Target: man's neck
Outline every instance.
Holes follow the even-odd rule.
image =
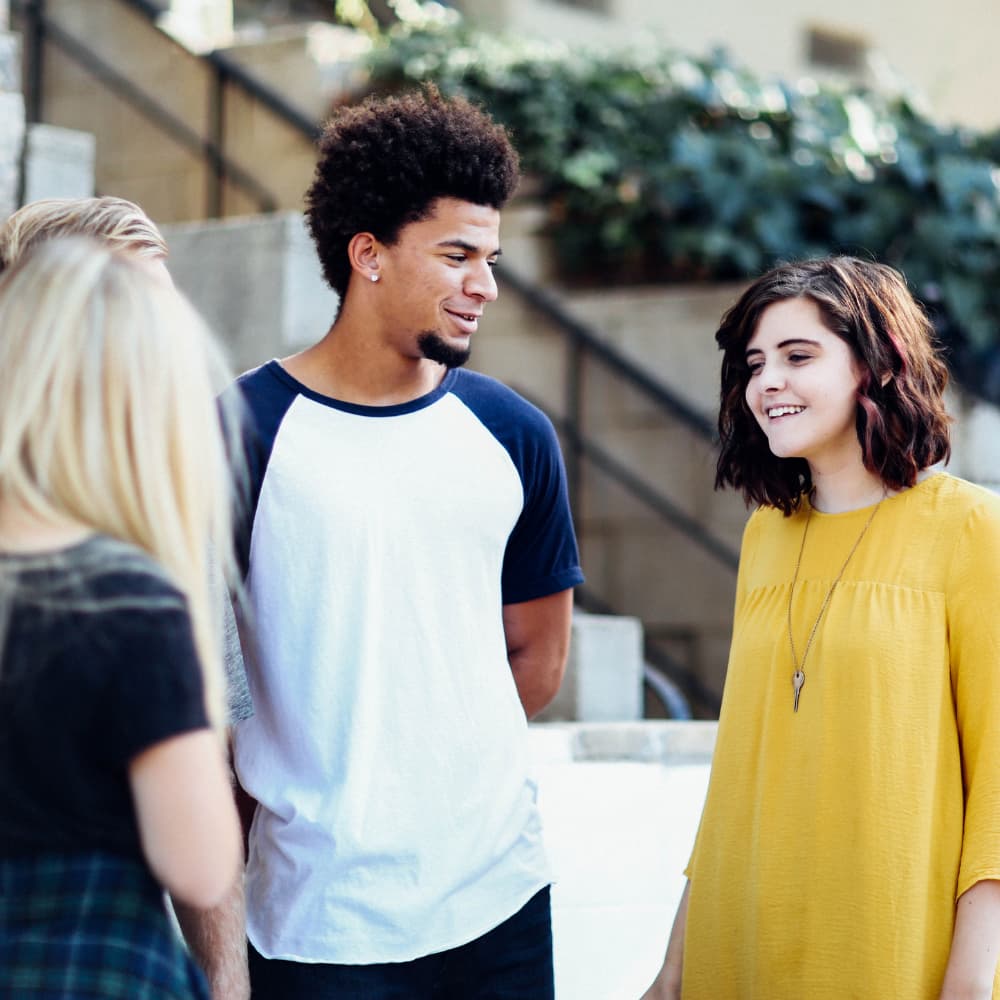
[[[282,366],[295,378],[314,391],[338,400],[361,405],[384,406],[405,403],[430,393],[439,386],[447,373],[443,366],[423,358],[410,358],[388,349],[378,349],[364,333],[338,321],[321,341],[306,350],[281,360]]]

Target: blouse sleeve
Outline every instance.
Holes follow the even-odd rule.
[[[1000,879],[1000,501],[990,501],[977,506],[969,515],[951,560],[947,597],[951,674],[957,715],[964,784],[965,812],[963,846],[956,897],[983,879]]]

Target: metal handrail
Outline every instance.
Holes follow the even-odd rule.
[[[727,569],[734,571],[738,568],[739,556],[738,551],[717,537],[650,484],[634,473],[608,451],[581,433],[576,425],[564,419],[549,415],[556,428],[581,454],[664,520],[670,523]],[[519,388],[520,395],[526,395]]]
[[[584,348],[678,419],[699,436],[710,442],[716,441],[716,431],[714,425],[669,388],[602,339],[589,327],[574,317],[551,295],[502,264],[497,264],[496,272],[501,281],[515,289],[524,300],[562,330],[574,342]]]
[[[232,80],[237,86],[311,141],[315,140],[321,132],[321,126],[304,114],[270,87],[257,78],[226,53],[215,50],[199,56],[228,79]],[[147,17],[166,39],[186,53],[191,52],[168,33],[158,27],[155,22],[164,12],[163,8],[153,0],[117,0]]]
[[[204,138],[156,99],[110,65],[78,38],[67,31],[45,12],[44,0],[11,0],[13,10],[25,19],[31,38],[31,53],[28,60],[28,116],[30,121],[39,121],[41,109],[41,55],[44,42],[49,41],[108,89],[181,146],[202,158],[210,167],[209,215],[220,215],[223,181],[229,181],[251,196],[261,212],[274,212],[278,206],[278,198],[250,173],[226,155],[222,145],[222,91],[230,81],[263,104],[278,117],[312,141],[319,134],[319,126],[312,122],[227,56],[217,52],[202,57],[215,71],[215,108],[211,118],[214,124],[212,138]],[[163,11],[149,0],[118,0],[148,18],[151,28],[190,57],[192,53],[154,23]]]
[[[36,0],[13,0],[13,8],[32,22],[33,31],[41,30],[36,45],[48,40],[120,98],[181,145],[205,159],[217,175],[223,175],[253,197],[262,212],[273,212],[278,206],[278,199],[254,177],[227,156],[217,143],[204,138],[155,99],[103,60],[90,48],[63,28],[44,12],[44,5]],[[37,73],[40,61],[37,54],[30,62]],[[150,6],[144,0],[125,0],[146,7]]]

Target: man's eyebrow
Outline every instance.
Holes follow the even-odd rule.
[[[441,241],[436,246],[440,248],[453,248],[462,250],[471,254],[480,254],[480,247],[460,239],[449,239]],[[502,255],[502,251],[499,247],[485,255],[491,257],[498,258]]]

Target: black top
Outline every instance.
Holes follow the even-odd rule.
[[[41,555],[1,555],[0,564],[0,855],[100,849],[142,857],[126,765],[140,752],[173,735],[208,726],[201,675],[185,600],[157,563],[138,549],[99,535],[73,547]]]

